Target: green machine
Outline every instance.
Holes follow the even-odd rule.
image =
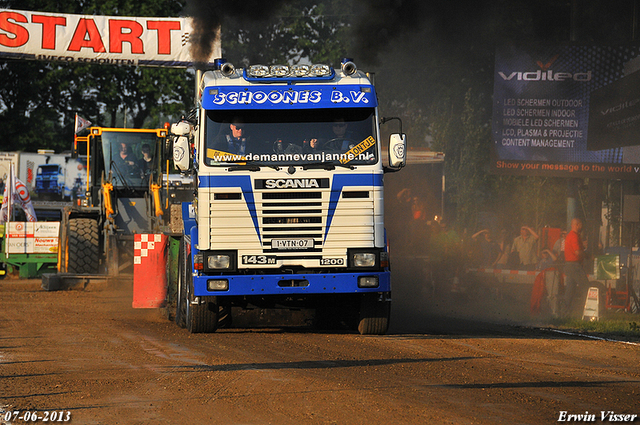
[[[0,226],[0,261],[2,269],[0,275],[16,275],[20,278],[33,278],[40,277],[44,273],[55,273],[58,259],[57,248],[57,223],[47,222],[10,222]]]

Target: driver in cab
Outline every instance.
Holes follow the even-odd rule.
[[[347,151],[355,146],[355,143],[350,131],[348,131],[348,123],[343,119],[338,119],[333,122],[331,128],[331,133],[328,138],[323,141],[316,138],[309,138],[304,140],[303,145],[304,152],[313,152],[322,148],[343,151]]]
[[[248,139],[245,133],[245,124],[237,120],[234,120],[229,126],[229,133],[219,135],[214,142],[214,149],[233,154],[244,155],[247,150]]]
[[[118,166],[122,167],[124,172],[131,173],[137,168],[137,160],[132,152],[130,147],[127,143],[121,142],[119,149],[119,154],[115,156],[115,161]]]

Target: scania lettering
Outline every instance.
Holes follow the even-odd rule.
[[[281,188],[318,188],[320,187],[316,179],[281,179],[273,180],[275,179],[266,180],[265,187],[266,189]]]
[[[181,172],[194,177],[194,198],[182,206],[184,227],[181,241],[175,311],[175,322],[191,332],[212,332],[230,322],[232,307],[302,309],[314,312],[317,324],[329,327],[348,325],[363,334],[384,334],[388,329],[391,297],[391,287],[383,208],[383,174],[403,168],[406,141],[399,118],[380,118],[375,89],[370,76],[356,68],[352,61],[344,59],[338,69],[327,65],[267,66],[258,65],[238,70],[225,60],[218,60],[216,69],[198,73],[199,91],[195,117],[172,125],[174,162]],[[383,167],[380,124],[389,120],[398,120],[400,131],[391,135],[388,144],[389,159]]]

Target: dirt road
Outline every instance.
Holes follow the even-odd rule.
[[[20,411],[23,418],[1,421],[14,424],[25,423],[24,412],[38,410],[39,414],[80,424],[411,424],[434,423],[469,424],[531,424],[554,423],[564,415],[592,413],[599,422],[601,411],[640,415],[640,346],[585,339],[523,327],[493,325],[397,311],[402,305],[394,306],[394,315],[403,319],[396,322],[389,335],[376,337],[347,333],[325,333],[303,328],[228,328],[213,334],[192,335],[170,322],[155,311],[131,309],[130,287],[81,291],[44,292],[37,282],[1,281],[0,292],[0,415],[9,419],[9,412]]]

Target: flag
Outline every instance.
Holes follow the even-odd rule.
[[[7,183],[4,190],[4,196],[0,210],[0,224],[12,220],[11,211],[14,203],[19,204],[25,213],[27,221],[37,221],[35,210],[31,201],[29,192],[24,183],[15,177],[13,169],[13,164],[10,164],[10,170]]]
[[[89,121],[81,117],[76,113],[75,116],[75,129],[74,134],[77,134],[84,129],[90,127],[92,123]]]

